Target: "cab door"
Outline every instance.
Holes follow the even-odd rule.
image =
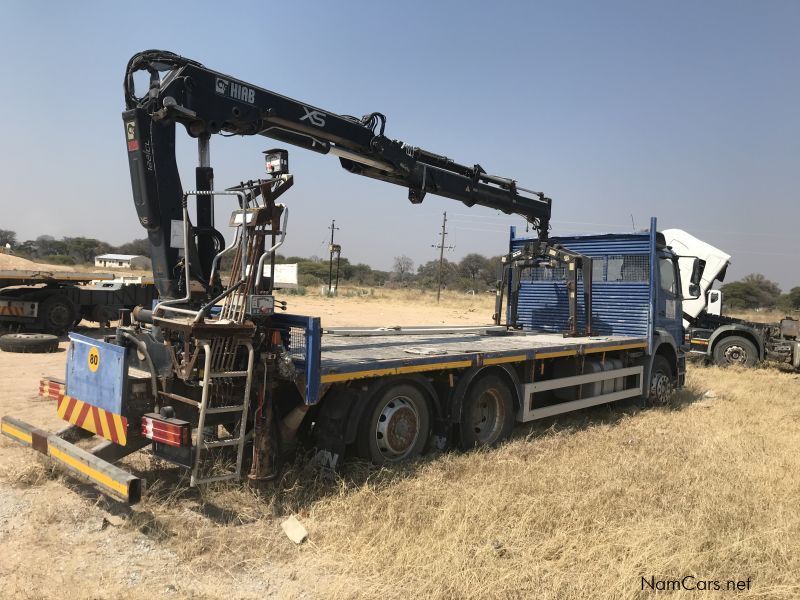
[[[683,335],[682,312],[680,282],[676,269],[676,264],[671,255],[665,254],[658,254],[658,272],[655,326],[670,333],[678,346],[683,345]]]

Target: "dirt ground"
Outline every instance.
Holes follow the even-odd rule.
[[[516,428],[512,441],[485,452],[432,454],[411,465],[383,470],[355,461],[346,464],[340,480],[324,480],[300,457],[279,482],[258,488],[226,484],[191,490],[179,469],[168,468],[141,452],[124,466],[148,477],[148,496],[134,508],[123,507],[58,473],[32,452],[0,438],[0,586],[4,597],[39,598],[409,598],[524,598],[649,597],[642,579],[670,580],[687,576],[711,580],[751,580],[741,597],[790,598],[800,597],[800,512],[800,376],[765,367],[748,372],[692,366],[687,388],[671,407],[643,410],[633,403],[620,403]],[[439,307],[424,293],[399,294],[331,299],[309,296],[286,296],[291,313],[321,315],[323,325],[487,324],[492,298],[448,296]],[[64,372],[66,342],[59,353],[47,355],[0,354],[0,415],[13,415],[51,430],[60,426],[53,402],[36,397],[39,377]],[[282,534],[279,524],[289,514],[296,514],[309,530],[309,541],[297,547]],[[709,597],[695,592],[677,591],[668,597]]]

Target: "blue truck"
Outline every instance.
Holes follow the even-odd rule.
[[[540,265],[520,272],[517,301],[505,307],[506,324],[480,327],[324,328],[319,318],[276,313],[271,317],[285,347],[270,375],[276,406],[272,428],[284,442],[298,432],[317,450],[317,460],[326,466],[336,468],[347,453],[380,463],[391,463],[414,458],[429,448],[490,446],[508,438],[514,425],[624,399],[663,403],[685,382],[679,259],[665,244],[653,218],[649,232],[550,238],[553,243],[592,258],[592,333],[565,337],[569,322],[569,268]],[[68,422],[64,430],[51,435],[10,416],[2,419],[2,434],[47,454],[75,474],[87,478],[104,492],[130,503],[140,499],[144,481],[114,464],[129,453],[149,447],[155,455],[192,469],[199,444],[221,442],[215,431],[207,443],[201,433],[226,422],[216,417],[231,413],[208,411],[202,424],[181,409],[177,391],[164,392],[143,359],[144,349],[158,365],[155,346],[124,346],[71,333],[65,393],[58,398],[58,414]],[[509,257],[532,240],[511,233]],[[209,389],[215,373],[199,368],[196,381]],[[578,278],[578,317],[584,321],[583,279]],[[87,450],[72,442],[91,436],[101,443]],[[169,411],[156,410],[155,397],[172,405]],[[502,293],[511,295],[513,282],[506,282]],[[255,398],[258,411],[264,399]]]
[[[677,259],[652,221],[648,232],[559,238],[550,236],[551,199],[508,178],[489,174],[478,164],[469,165],[386,136],[386,116],[376,111],[359,118],[326,111],[210,69],[171,52],[151,50],[134,55],[128,63],[124,84],[126,109],[122,114],[134,205],[149,239],[157,303],[121,311],[115,334],[99,340],[71,333],[64,390],[56,393],[58,414],[69,425],[52,434],[11,417],[2,418],[2,433],[45,454],[116,498],[135,503],[143,493],[143,479],[117,465],[125,456],[143,449],[189,470],[191,486],[243,477],[259,482],[277,477],[285,450],[299,440],[316,449],[315,459],[325,468],[336,468],[348,453],[382,464],[411,460],[431,448],[495,446],[510,436],[514,425],[633,397],[664,404],[684,380],[681,282]],[[213,134],[268,137],[321,154],[336,156],[346,172],[404,187],[413,206],[430,194],[523,217],[536,234],[526,239],[513,233],[503,265],[492,323],[482,327],[325,329],[318,317],[286,314],[286,303],[274,297],[275,257],[287,234],[289,207],[280,200],[294,182],[286,149],[264,151],[266,176],[224,189],[215,188],[209,143]],[[198,142],[195,190],[183,191],[175,150],[175,134],[179,124]],[[216,201],[233,202],[228,239],[214,225]],[[146,92],[136,91],[136,78],[147,72]],[[696,290],[699,271],[695,261],[688,290]]]

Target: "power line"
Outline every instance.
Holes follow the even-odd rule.
[[[328,293],[330,296],[333,292],[332,286],[333,280],[333,257],[337,247],[334,243],[334,233],[341,228],[335,226],[335,219],[333,219],[329,228],[331,231],[331,235],[329,249],[330,254],[329,263],[329,272]],[[338,259],[337,261],[337,285],[338,283]],[[340,247],[338,247],[338,253],[340,257]]]
[[[440,300],[440,295],[442,284],[443,253],[445,248],[449,249],[453,249],[453,246],[445,246],[445,244],[447,233],[446,227],[447,219],[447,214],[446,210],[443,214],[443,219],[440,233],[441,239],[439,245],[432,245],[432,247],[438,248],[440,251],[437,279],[438,283],[437,288],[437,304]]]

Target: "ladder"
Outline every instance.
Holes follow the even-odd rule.
[[[246,430],[253,376],[254,358],[253,344],[248,339],[217,338],[212,341],[205,340],[199,343],[203,349],[205,362],[203,375],[195,451],[190,482],[191,487],[201,484],[240,478],[247,434]],[[236,460],[234,469],[222,474],[210,476],[202,476],[201,469],[206,462],[209,451],[225,447],[236,447]],[[239,418],[231,435],[222,439],[206,435],[206,416],[221,413],[238,414]],[[219,404],[232,396],[225,394],[225,387],[230,388],[232,380],[245,377],[245,388],[241,404]],[[231,370],[237,349],[243,345],[248,353],[247,370],[243,371]]]

